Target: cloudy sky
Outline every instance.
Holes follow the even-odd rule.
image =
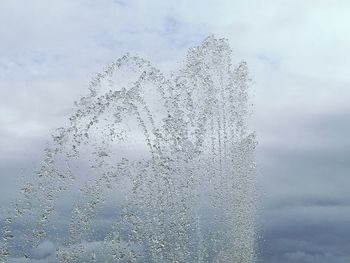
[[[234,50],[235,60],[246,60],[254,81],[254,114],[251,125],[257,133],[259,143],[257,153],[261,215],[260,221],[262,238],[260,245],[260,257],[262,262],[274,263],[281,262],[291,263],[328,262],[341,263],[350,261],[350,135],[350,16],[350,2],[346,0],[273,1],[213,0],[165,1],[157,0],[50,0],[0,0],[0,204],[3,208],[16,198],[22,168],[31,169],[41,160],[45,144],[54,128],[64,125],[75,101],[87,93],[87,85],[92,75],[105,65],[120,57],[126,52],[136,53],[150,60],[161,69],[168,71],[183,58],[187,48],[199,44],[207,36],[214,33],[218,37],[228,38]]]

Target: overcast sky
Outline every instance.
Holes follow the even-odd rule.
[[[259,143],[257,153],[259,188],[261,195],[261,226],[263,239],[260,243],[260,257],[264,263],[293,262],[341,263],[350,261],[350,54],[350,2],[346,0],[273,1],[203,0],[172,1],[160,0],[50,0],[0,0],[0,201],[3,208],[14,200],[19,183],[20,168],[30,169],[40,162],[46,142],[50,140],[50,134],[55,128],[66,124],[74,101],[87,93],[87,85],[92,75],[105,65],[120,57],[126,52],[136,53],[150,60],[161,69],[169,71],[182,59],[187,48],[200,44],[205,37],[213,33],[218,37],[228,38],[233,49],[236,62],[246,60],[255,84],[253,101],[255,113],[252,120],[252,128],[256,130]]]

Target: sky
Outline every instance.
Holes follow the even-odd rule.
[[[54,0],[50,1],[28,0],[1,0],[0,5],[0,203],[2,209],[18,198],[22,169],[31,169],[42,160],[44,148],[53,130],[65,124],[70,114],[74,101],[87,93],[88,82],[95,73],[127,52],[144,57],[163,70],[170,72],[184,56],[187,49],[198,44],[210,34],[228,39],[234,51],[234,61],[246,60],[254,83],[252,87],[254,110],[251,122],[252,129],[256,131],[258,143],[257,152],[260,228],[262,237],[259,243],[260,262],[337,263],[350,262],[350,252],[350,129],[350,76],[348,72],[350,68],[350,2],[346,0],[273,1],[203,0],[178,1],[134,0]],[[52,250],[52,244],[42,244],[45,256],[45,249]]]

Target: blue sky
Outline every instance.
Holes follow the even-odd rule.
[[[209,34],[228,38],[233,49],[235,62],[246,59],[254,81],[253,92],[254,114],[250,125],[256,130],[259,143],[257,152],[259,187],[261,194],[261,223],[264,240],[261,244],[261,256],[264,262],[349,262],[350,252],[350,161],[349,118],[350,76],[348,72],[350,67],[350,17],[350,3],[344,0],[332,1],[212,1],[206,0],[198,1],[56,0],[50,1],[28,0],[2,0],[0,4],[0,120],[0,201],[3,208],[16,198],[22,168],[29,170],[39,163],[43,155],[42,151],[53,130],[65,124],[75,100],[86,94],[90,78],[107,64],[120,57],[127,52],[136,53],[150,60],[164,71],[169,72],[182,60],[187,48],[197,45]]]

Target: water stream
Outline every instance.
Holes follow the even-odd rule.
[[[250,112],[248,92],[250,82],[246,62],[232,64],[232,52],[227,40],[210,36],[200,45],[189,50],[180,69],[167,77],[149,62],[137,56],[126,55],[109,65],[90,82],[88,94],[75,103],[75,108],[67,126],[57,129],[53,135],[53,141],[45,151],[45,158],[34,180],[26,183],[22,189],[23,198],[14,205],[14,212],[2,223],[3,241],[0,250],[0,262],[174,262],[185,263],[220,262],[256,263],[256,225],[255,220],[256,206],[254,149],[256,144],[254,134],[248,130],[247,121]]]

